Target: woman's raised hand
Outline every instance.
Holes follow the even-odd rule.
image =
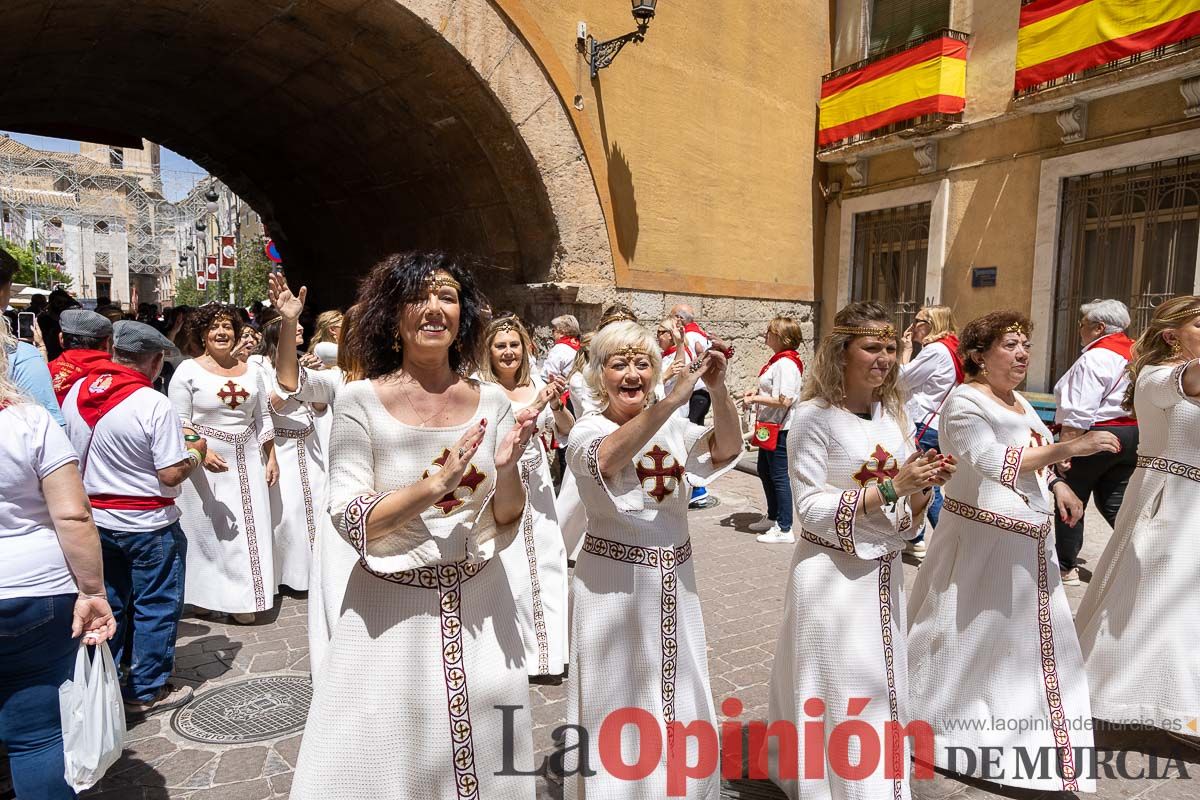
[[[1112,432],[1092,430],[1070,441],[1075,449],[1073,455],[1080,457],[1091,455],[1100,452],[1118,453],[1121,449],[1120,441]]]
[[[501,441],[497,450],[495,458],[495,463],[498,470],[515,466],[521,455],[525,450],[536,428],[536,419],[539,412],[532,408],[527,408],[517,413],[515,423],[512,428]]]
[[[274,272],[268,275],[268,296],[272,304],[284,318],[290,321],[297,321],[303,311],[307,293],[306,287],[301,287],[298,294],[293,295],[283,274],[279,272]]]
[[[710,347],[701,357],[702,365],[698,371],[706,386],[711,391],[715,391],[721,388],[724,384],[727,366],[727,362],[724,354]]]
[[[946,461],[936,450],[915,453],[908,458],[892,481],[894,489],[899,496],[909,496],[930,487],[944,483],[948,479],[949,473],[942,477]],[[950,474],[955,469],[951,461]]]
[[[469,465],[482,441],[486,430],[486,420],[481,420],[477,425],[470,427],[449,451],[442,468],[430,478],[438,489],[440,495],[448,493],[459,486]]]

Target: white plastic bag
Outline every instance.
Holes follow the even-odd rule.
[[[121,755],[126,728],[123,703],[118,674],[107,641],[95,646],[92,658],[88,659],[87,646],[81,641],[76,660],[73,679],[66,680],[59,689],[60,709],[64,748],[66,781],[76,792],[88,789],[100,780],[108,769]]]

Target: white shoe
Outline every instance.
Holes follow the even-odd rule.
[[[911,555],[918,560],[925,559],[927,552],[927,544],[923,541],[916,542],[910,541],[904,546],[904,552]]]
[[[760,533],[765,532],[778,527],[775,521],[763,516],[760,520],[748,526],[749,530],[756,533]]]
[[[794,544],[795,540],[793,533],[789,531],[784,533],[777,525],[756,537],[756,539],[759,543],[776,544]]]

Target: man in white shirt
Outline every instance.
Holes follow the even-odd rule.
[[[556,377],[566,379],[580,348],[580,325],[576,317],[568,314],[556,317],[551,320],[551,329],[555,339],[553,346],[548,351],[542,366],[541,377],[544,382],[548,383]]]
[[[1135,470],[1138,444],[1138,424],[1121,405],[1129,385],[1128,368],[1133,341],[1124,333],[1130,324],[1130,315],[1126,306],[1117,300],[1097,300],[1081,306],[1080,340],[1084,346],[1082,354],[1055,386],[1056,421],[1061,427],[1061,441],[1068,441],[1096,428],[1111,432],[1121,441],[1122,449],[1117,453],[1100,453],[1072,460],[1058,467],[1062,477],[1085,505],[1093,495],[1098,508],[1110,526],[1114,525],[1129,480]],[[1083,543],[1084,523],[1083,517],[1074,525],[1068,525],[1055,515],[1056,545],[1064,585],[1080,585],[1077,559]]]
[[[63,403],[67,434],[80,456],[84,481],[101,539],[108,597],[119,627],[112,643],[114,660],[131,662],[124,694],[127,714],[143,715],[178,707],[191,699],[192,688],[170,683],[178,624],[183,608],[186,539],[178,523],[180,512],[174,504],[181,484],[204,459],[207,443],[193,431],[180,428],[180,419],[167,398],[151,388],[173,343],[149,325],[123,320],[113,326],[113,360],[96,364],[72,386]],[[131,643],[132,659],[124,650]]]

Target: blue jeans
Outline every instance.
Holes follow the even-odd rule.
[[[69,800],[77,796],[64,779],[64,756],[59,704],[59,686],[71,676],[79,644],[70,635],[76,594],[0,600],[0,741],[7,749],[16,797],[43,800]]]
[[[776,448],[773,452],[759,448],[757,467],[757,471],[763,486],[767,504],[767,518],[776,522],[781,531],[786,532],[791,530],[793,522],[793,508],[791,488],[788,472],[787,431],[779,430]]]
[[[940,487],[935,486],[932,499],[927,507],[926,516],[929,525],[936,528],[940,517],[940,513],[943,503],[943,497]],[[918,450],[938,449],[940,453],[938,430],[931,428],[926,428],[917,442]],[[921,534],[912,541],[924,541],[924,529]]]
[[[117,622],[116,636],[110,642],[114,661],[120,666],[131,646],[131,664],[122,695],[129,701],[152,701],[168,680],[173,669],[178,624],[183,610],[186,538],[177,522],[165,528],[151,532],[123,532],[99,527],[108,598]]]

